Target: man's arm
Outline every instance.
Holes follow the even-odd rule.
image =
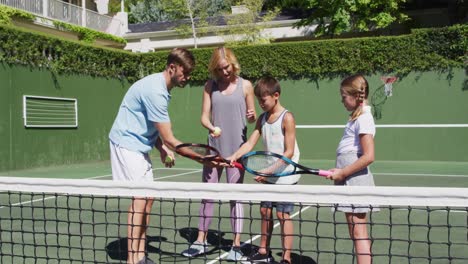
[[[154,123],[154,125],[159,132],[159,137],[162,141],[162,143],[169,148],[169,149],[174,150],[177,145],[182,144],[182,142],[180,141],[173,135],[171,122],[166,122],[162,123]]]

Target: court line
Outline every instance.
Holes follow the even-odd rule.
[[[51,196],[34,200],[21,202],[19,203],[12,204],[9,206],[16,206],[26,204],[33,203],[41,201],[45,201],[51,199],[60,197],[64,197],[61,195],[57,196]],[[182,173],[172,175],[161,177],[154,179],[156,181],[161,179],[177,177],[180,176],[197,172],[201,172],[203,170],[199,169],[198,170]],[[112,174],[106,174],[108,175],[103,175],[86,178],[83,178],[83,180],[94,179],[112,176]],[[6,208],[6,206],[1,206],[0,209]],[[9,177],[7,176],[0,176],[1,177]],[[158,168],[154,169],[152,170],[157,170]]]
[[[224,253],[215,259],[209,262],[206,263],[208,264],[212,264],[218,262],[223,259],[229,255],[229,252],[226,252]],[[253,242],[262,236],[258,235],[257,235],[252,238],[251,239],[244,242],[240,245],[241,248],[248,244]],[[307,206],[305,207],[299,211],[298,211],[290,216],[291,220],[292,219],[299,214],[302,213],[310,208],[310,206]],[[280,224],[280,222],[278,221],[274,224],[273,229],[277,228]]]
[[[377,175],[381,175],[400,176],[418,176],[437,177],[459,177],[464,178],[468,177],[468,175],[458,174],[433,174],[415,173],[376,173],[372,172],[372,174]]]
[[[461,128],[468,127],[468,124],[379,124],[381,125],[377,124],[374,126],[377,128]],[[296,125],[296,128],[320,128],[318,129],[325,128],[325,129],[332,128],[343,128],[346,126],[344,125]]]
[[[155,178],[154,180],[156,181],[160,179],[171,178],[184,175],[203,171],[200,169],[182,169],[185,170],[191,170],[191,171],[183,173],[166,176],[160,177]],[[105,175],[95,176],[87,178],[83,178],[84,180],[89,179],[96,179],[100,178],[109,177],[113,175],[111,174],[107,174]],[[162,170],[160,169],[167,170],[181,170],[179,169],[160,168],[155,168],[157,169],[153,169],[153,171],[158,170]]]

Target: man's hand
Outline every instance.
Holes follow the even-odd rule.
[[[170,168],[174,166],[175,164],[175,156],[173,152],[166,146],[163,143],[160,149],[159,147],[161,161],[165,166],[166,167]]]

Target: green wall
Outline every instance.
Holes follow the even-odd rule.
[[[371,89],[370,93],[371,103],[378,105],[372,109],[379,109],[380,117],[376,122],[377,125],[408,124],[468,124],[468,89],[465,82],[466,76],[464,69],[457,69],[449,74],[435,72],[413,73],[401,78],[394,86],[393,96],[386,98],[382,96],[383,90],[383,84],[378,75],[368,77]],[[378,159],[385,160],[423,160],[468,161],[468,127],[457,128],[377,128],[376,141],[376,154]],[[305,79],[299,80],[281,80],[282,90],[281,102],[288,109],[294,113],[297,125],[343,125],[347,122],[348,114],[340,102],[339,85],[341,79],[336,79],[313,82]],[[199,115],[201,111],[201,103],[202,87],[174,91],[173,100],[170,107],[176,136],[198,142],[206,140],[205,132],[200,129]],[[297,138],[303,159],[334,159],[336,148],[343,132],[343,128],[297,128]]]
[[[1,148],[0,155],[0,170],[19,169],[31,167],[47,166],[53,164],[70,164],[85,161],[109,159],[107,134],[115,116],[122,97],[128,85],[115,80],[109,80],[102,78],[93,78],[85,76],[59,76],[55,80],[50,72],[46,71],[30,69],[22,66],[13,66],[1,65],[0,70],[1,83],[0,94],[1,111],[0,126],[0,144]],[[22,114],[22,95],[32,95],[58,97],[74,98],[78,99],[78,128],[24,128]]]
[[[108,159],[108,133],[116,114],[122,98],[130,84],[113,79],[95,78],[85,76],[58,76],[56,80],[49,71],[30,69],[25,67],[0,64],[0,171],[61,164],[69,164],[87,161]],[[434,72],[413,73],[401,78],[394,86],[394,95],[386,99],[380,95],[384,86],[377,75],[368,77],[371,88],[371,99],[381,107],[381,118],[376,121],[377,125],[386,124],[468,124],[468,89],[465,82],[466,75],[463,69],[455,69],[451,74]],[[377,160],[423,160],[468,161],[468,127],[460,128],[377,128],[376,146]],[[322,80],[316,83],[306,79],[298,80],[282,80],[282,104],[295,114],[297,125],[345,125],[348,115],[341,103],[338,90],[340,78],[330,80]],[[79,128],[63,129],[50,129],[24,128],[22,117],[22,98],[23,94],[32,95],[78,98]],[[176,137],[185,142],[206,142],[206,130],[202,129],[200,124],[201,102],[203,87],[199,86],[188,87],[174,90],[170,108],[170,113]],[[297,133],[298,141],[303,159],[334,159],[336,147],[341,137],[343,128],[298,128]]]

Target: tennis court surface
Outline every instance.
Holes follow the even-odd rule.
[[[344,188],[332,186],[331,182],[313,175],[304,175],[297,186],[277,186],[256,184],[247,173],[244,185],[210,184],[201,184],[201,165],[179,157],[176,168],[162,170],[155,160],[155,184],[112,183],[108,162],[0,173],[0,184],[0,263],[126,263],[127,209],[133,195],[152,196],[156,198],[148,231],[148,245],[149,257],[157,263],[214,263],[225,262],[232,240],[229,213],[229,200],[241,200],[244,204],[243,252],[247,254],[259,245],[260,221],[259,200],[286,200],[295,202],[295,211],[292,215],[294,234],[293,263],[352,263],[356,261],[353,252],[353,243],[349,238],[346,221],[343,213],[332,211],[335,204],[369,205],[381,211],[369,214],[368,218],[374,263],[468,263],[468,162],[412,162],[378,161],[371,167],[378,187],[372,188]],[[202,197],[215,200],[215,214],[208,237],[209,247],[206,254],[193,258],[186,258],[180,254],[196,239],[197,233],[199,204]],[[276,221],[271,244],[274,258],[279,261],[281,257],[281,242],[279,225]],[[301,162],[307,165],[326,169],[334,166],[332,161],[309,161]]]

